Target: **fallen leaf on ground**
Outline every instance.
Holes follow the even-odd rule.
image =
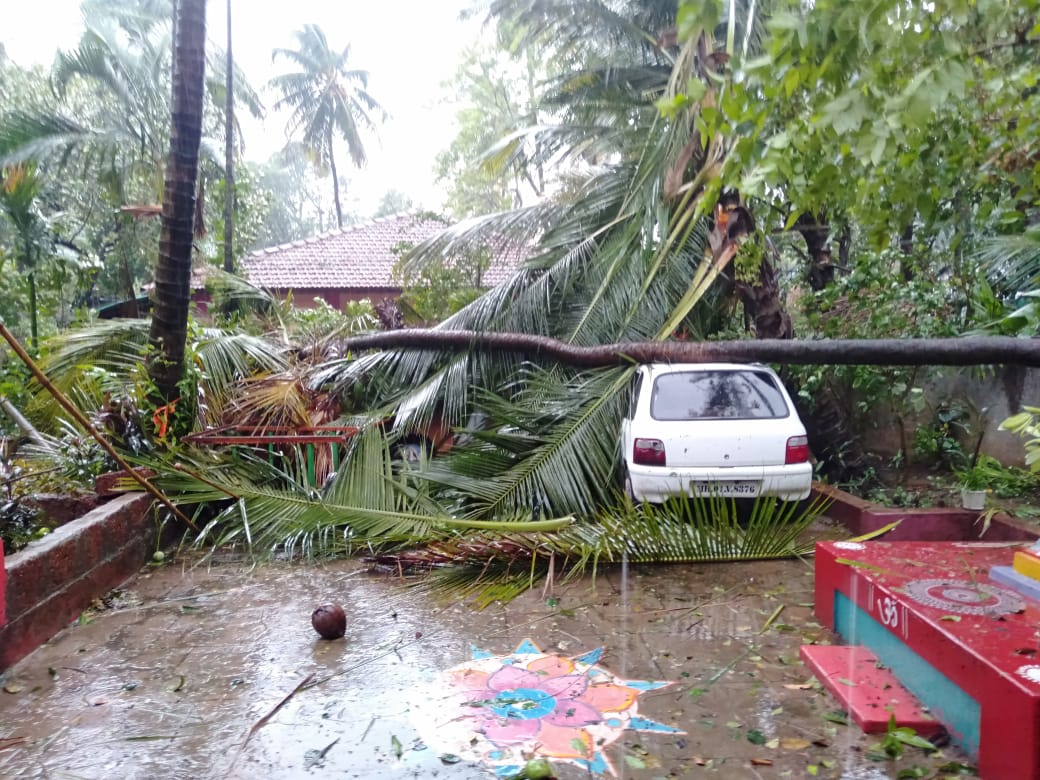
[[[751,758],[750,763],[754,766],[773,766],[773,762],[771,759],[757,758]]]
[[[752,729],[747,732],[747,740],[753,744],[760,745],[765,744],[766,740],[765,736],[760,731]]]
[[[808,748],[812,743],[808,740],[797,738],[785,738],[780,740],[780,746],[786,750],[802,750]]]

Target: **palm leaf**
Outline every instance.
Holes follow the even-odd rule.
[[[401,572],[426,575],[410,579],[411,584],[457,600],[467,600],[480,609],[496,601],[505,601],[535,587],[563,582],[597,571],[600,566],[628,563],[686,563],[758,560],[805,556],[812,553],[814,541],[809,530],[830,502],[820,497],[805,505],[786,503],[767,497],[756,500],[744,522],[734,501],[716,497],[696,500],[674,499],[660,506],[625,503],[553,534],[505,534],[469,536],[436,543],[415,552],[388,553],[374,558],[375,562]]]
[[[241,547],[258,556],[287,555],[340,555],[362,550],[446,537],[465,529],[549,531],[568,525],[568,518],[531,523],[520,519],[486,523],[455,519],[391,460],[386,440],[377,427],[358,435],[349,457],[324,493],[307,483],[302,451],[271,455],[246,448],[230,448],[220,452],[183,449],[163,457],[139,457],[135,462],[157,470],[153,482],[181,507],[195,508],[198,520],[215,509],[195,543]]]

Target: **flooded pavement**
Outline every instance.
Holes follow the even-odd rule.
[[[471,778],[503,777],[532,744],[557,757],[551,765],[560,779],[619,776],[636,780],[713,776],[724,778],[822,777],[858,780],[940,776],[969,761],[952,747],[934,755],[907,746],[899,759],[886,758],[878,738],[843,723],[836,701],[817,685],[798,658],[800,644],[834,639],[812,618],[812,561],[610,567],[599,575],[479,611],[441,601],[350,561],[308,565],[174,562],[145,570],[108,601],[7,672],[0,698],[0,778],[17,778]],[[345,639],[322,641],[309,624],[313,608],[328,601],[344,604],[348,618]]]

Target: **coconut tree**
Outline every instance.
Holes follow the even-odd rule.
[[[202,130],[205,87],[205,0],[182,0],[178,3],[174,49],[172,116],[169,153],[166,169],[159,257],[155,273],[156,282],[149,342],[154,350],[149,361],[149,376],[156,388],[157,395],[168,403],[178,397],[178,385],[184,375],[184,357],[191,292],[191,266],[194,231],[196,187]]]
[[[297,49],[280,48],[273,51],[273,59],[284,58],[293,69],[272,79],[270,84],[281,97],[274,107],[291,110],[286,130],[289,139],[299,136],[319,167],[327,166],[332,178],[338,226],[343,226],[335,148],[337,136],[346,142],[349,155],[355,166],[362,167],[366,161],[366,154],[361,135],[364,130],[372,129],[384,113],[379,104],[368,92],[368,71],[349,68],[350,46],[337,51],[330,48],[324,32],[316,25],[311,24],[296,32]]]
[[[718,173],[730,140],[722,133],[702,133],[701,111],[716,105],[729,77],[727,49],[737,56],[753,20],[733,14],[719,27],[714,19],[689,19],[681,37],[676,30],[675,3],[623,3],[615,5],[567,0],[533,1],[492,4],[523,37],[551,38],[562,55],[581,64],[554,82],[549,95],[561,122],[529,130],[547,159],[574,163],[558,196],[533,206],[464,221],[414,251],[409,263],[460,252],[480,242],[530,257],[511,278],[439,326],[441,330],[504,331],[548,336],[575,345],[670,339],[680,332],[701,339],[718,328],[724,277],[754,224],[739,199],[722,193]],[[531,366],[520,344],[512,351],[458,354],[393,350],[329,366],[321,378],[351,386],[360,374],[381,373],[390,387],[407,388],[405,411],[396,418],[399,429],[424,426],[437,413],[462,427],[474,409],[489,411],[507,430],[476,435],[471,458],[465,450],[430,467],[426,478],[465,496],[464,509],[479,517],[539,505],[555,513],[588,512],[609,500],[617,455],[616,437],[632,370],[624,368],[593,372]],[[748,288],[765,289],[766,274]]]

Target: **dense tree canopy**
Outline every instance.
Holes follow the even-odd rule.
[[[457,223],[401,259],[399,279],[422,280],[432,295],[411,297],[419,319],[428,320],[463,303],[442,290],[464,284],[446,271],[456,258],[524,257],[504,284],[477,297],[437,326],[441,332],[517,332],[580,347],[620,342],[808,337],[939,337],[993,327],[1006,334],[1038,332],[1032,299],[1040,266],[1038,115],[1038,1],[955,0],[941,4],[880,0],[692,2],[663,0],[495,0],[488,4],[488,36],[465,56],[451,89],[459,107],[457,138],[437,162]],[[36,253],[19,250],[19,217],[0,222],[1,259],[36,271],[16,286],[41,281],[39,309],[56,313],[96,292],[135,293],[156,253],[157,225],[140,217],[156,210],[170,107],[169,0],[86,4],[91,20],[83,40],[48,74],[0,63],[0,160],[9,167],[34,160],[41,185],[34,199]],[[519,352],[457,354],[397,349],[325,363],[313,381],[340,395],[388,408],[405,401],[394,435],[440,415],[461,426],[479,409],[509,420],[516,439],[487,438],[480,458],[436,467],[428,479],[461,491],[460,506],[476,515],[526,507],[535,498],[560,511],[586,510],[602,500],[609,487],[629,370],[533,369]],[[299,139],[264,166],[242,165],[235,187],[235,247],[294,239],[344,222],[338,173],[331,170],[332,199],[315,173],[334,166],[341,138],[355,163],[364,161],[362,135],[382,113],[367,89],[366,77],[312,25],[275,59],[293,67],[273,82]],[[838,382],[859,389],[908,388],[913,377],[852,369],[790,372],[806,403],[822,403]],[[221,134],[226,86],[211,56],[203,125],[206,136]],[[221,160],[203,141],[202,201],[224,200]],[[389,187],[381,212],[406,206]],[[214,242],[199,236],[194,244],[202,255],[216,255]],[[475,463],[496,465],[494,480],[471,470]]]

